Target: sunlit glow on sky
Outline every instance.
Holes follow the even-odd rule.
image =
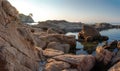
[[[78,21],[87,23],[100,22],[120,22],[120,0],[8,0],[12,5],[16,7],[19,12],[27,15],[30,13],[34,14],[33,15],[33,19],[37,22],[37,21],[54,20],[65,20],[70,21],[74,22],[73,21],[77,22]]]

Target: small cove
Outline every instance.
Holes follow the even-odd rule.
[[[106,36],[110,37],[109,38],[109,40],[108,41],[98,42],[100,43],[94,42],[80,42],[76,41],[76,45],[77,43],[76,48],[76,55],[83,54],[90,54],[95,55],[95,50],[97,46],[101,46],[107,44],[105,43],[109,43],[115,40],[120,40],[120,29],[110,29],[101,31],[100,30],[100,34]],[[69,32],[65,35],[75,35],[77,40],[78,38],[78,32]]]

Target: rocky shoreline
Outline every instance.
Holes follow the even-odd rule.
[[[56,23],[56,27],[52,26],[52,28],[50,27],[51,25],[50,23],[46,25],[46,27],[39,25],[41,26],[31,26],[24,24],[23,25],[19,19],[19,14],[17,10],[6,0],[0,0],[0,25],[0,71],[107,71],[105,70],[112,71],[116,71],[120,70],[120,61],[119,63],[120,57],[120,50],[119,52],[120,45],[120,41],[113,42],[110,44],[104,46],[98,47],[97,46],[96,52],[96,56],[90,55],[77,55],[70,53],[70,50],[75,50],[76,45],[76,41],[75,36],[71,35],[72,36],[67,36],[64,34],[62,34],[71,30],[77,30],[75,29],[77,26],[80,32],[81,27],[81,23],[73,26],[75,27],[73,28],[71,28],[73,25],[72,23],[69,27],[70,28],[65,29],[64,29],[66,26],[62,26],[60,25],[55,21]],[[114,50],[114,49],[118,49],[119,50],[115,53],[111,51],[111,49]],[[64,22],[66,21],[62,21],[62,23]],[[67,23],[67,25],[68,26],[69,23]],[[57,25],[59,25],[59,28],[58,27]],[[85,37],[89,36],[87,35],[88,36],[83,36]],[[90,37],[92,36],[90,35],[89,35]]]
[[[31,26],[34,28],[40,28],[46,31],[47,30],[50,28],[59,33],[63,33],[64,34],[68,32],[80,32],[78,31],[82,30],[82,26],[84,25],[88,25],[87,24],[86,24],[79,22],[70,22],[63,20],[47,20],[49,21],[38,22],[38,24],[36,25]],[[90,26],[91,26],[95,28],[99,31],[110,29],[116,28],[120,28],[120,25],[113,25],[109,23],[97,23],[89,25]]]

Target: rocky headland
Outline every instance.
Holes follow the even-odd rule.
[[[83,25],[87,25],[87,24],[79,22],[70,22],[63,20],[47,20],[49,21],[38,22],[38,24],[36,25],[31,26],[35,28],[40,28],[44,30],[45,31],[46,31],[50,28],[59,33],[64,33],[62,34],[69,32],[80,32],[78,31],[82,30]],[[96,23],[94,24],[88,25],[93,27],[97,30],[100,31],[114,28],[120,28],[120,25],[113,25],[109,23]]]
[[[23,23],[34,23],[34,21],[31,16],[32,15],[29,15],[19,14],[19,20]]]
[[[33,27],[38,28],[42,28],[44,30],[49,30],[47,29],[51,28],[55,31],[59,32],[60,33],[74,32],[76,31],[77,32],[82,29],[82,27],[83,23],[79,22],[70,22],[63,20],[47,20],[49,21],[39,22],[38,25],[33,25]]]
[[[94,35],[90,34],[91,33],[87,32],[92,30],[87,30],[84,28],[82,28],[83,23],[71,23],[64,21],[48,21],[48,23],[44,23],[33,26],[32,26],[25,24],[22,23],[19,18],[19,12],[6,0],[0,0],[0,47],[0,71],[108,71],[116,71],[120,70],[120,49],[119,51],[120,45],[120,41],[115,41],[109,44],[99,47],[96,48],[96,54],[95,56],[91,55],[76,55],[73,53],[71,53],[71,50],[75,50],[76,45],[76,41],[75,36],[71,35],[70,36],[66,36],[64,33],[71,31],[81,31],[86,33],[82,33],[82,37],[86,39],[84,40],[87,40],[94,41],[90,38],[95,39],[94,36],[96,33],[96,36],[101,36],[97,30],[95,30],[92,26],[94,33]],[[114,48],[115,49],[119,50],[117,52],[113,52]],[[91,37],[88,39],[89,35]],[[100,39],[96,39],[95,41],[98,40]]]
[[[92,25],[90,26],[92,26],[98,30],[99,31],[110,29],[115,28],[120,28],[120,25],[111,25],[113,24],[102,22],[104,23],[96,23]]]

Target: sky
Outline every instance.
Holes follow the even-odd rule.
[[[20,14],[21,13],[22,13],[26,15],[30,15],[28,14],[31,13],[33,14],[33,18],[37,23],[37,21],[54,20],[66,20],[72,22],[78,22],[89,23],[104,22],[115,23],[119,23],[120,21],[120,0],[8,0],[12,5],[16,7]]]

